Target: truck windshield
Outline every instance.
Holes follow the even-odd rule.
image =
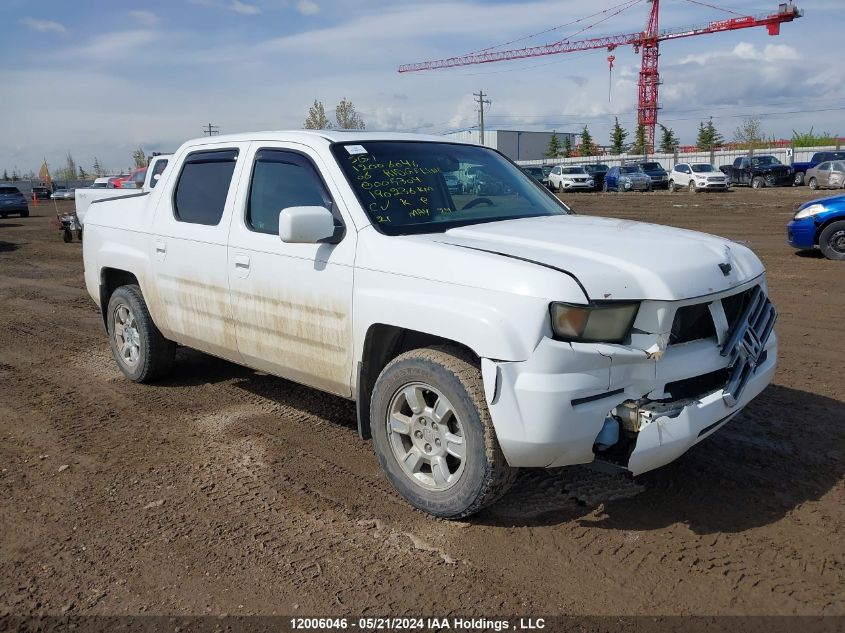
[[[501,155],[487,148],[471,145],[418,141],[376,141],[357,143],[339,143],[332,146],[333,153],[374,226],[388,235],[442,232],[457,226],[510,219],[567,214],[570,210],[538,183]],[[458,188],[448,186],[446,175],[455,177],[463,185]]]
[[[643,163],[642,166],[643,170],[653,171],[657,171],[663,169],[662,164],[655,162],[651,162],[649,163]]]

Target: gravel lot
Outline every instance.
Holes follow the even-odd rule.
[[[842,487],[845,446],[845,264],[794,253],[785,243],[785,224],[798,202],[824,195],[801,188],[705,194],[577,194],[564,196],[577,211],[698,229],[749,242],[767,266],[770,292],[780,313],[781,358],[775,383],[732,423],[673,464],[630,483],[579,468],[523,472],[517,485],[500,504],[467,522],[449,523],[416,513],[389,488],[368,443],[357,438],[353,403],[181,348],[176,372],[168,381],[151,387],[125,381],[112,361],[98,312],[84,291],[80,243],[65,244],[50,223],[54,205],[41,203],[30,218],[0,220],[0,433],[0,614],[335,614],[339,615],[696,614],[845,614],[845,494]]]

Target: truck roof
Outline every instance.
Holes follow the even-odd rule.
[[[231,142],[270,141],[301,141],[322,139],[329,143],[338,142],[399,141],[430,141],[468,144],[461,141],[457,141],[441,136],[392,132],[374,132],[346,130],[303,130],[288,130],[249,132],[234,134],[207,136],[188,140],[182,147],[190,147]]]

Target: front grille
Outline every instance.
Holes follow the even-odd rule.
[[[670,396],[672,400],[687,399],[696,399],[719,390],[723,388],[727,381],[729,374],[727,367],[709,373],[694,377],[673,382],[666,384],[665,390]]]
[[[724,389],[723,399],[730,406],[735,405],[745,387],[759,365],[766,361],[765,346],[772,332],[778,314],[760,286],[754,288],[748,297],[741,315],[730,329],[728,337],[721,351],[721,355],[729,359],[729,377]]]
[[[715,327],[708,304],[697,304],[683,307],[676,311],[669,339],[669,345],[683,343],[717,336]]]

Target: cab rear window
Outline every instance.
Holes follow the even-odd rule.
[[[222,217],[238,153],[236,149],[202,151],[191,153],[186,158],[174,194],[174,213],[178,221],[214,226],[218,224]]]

